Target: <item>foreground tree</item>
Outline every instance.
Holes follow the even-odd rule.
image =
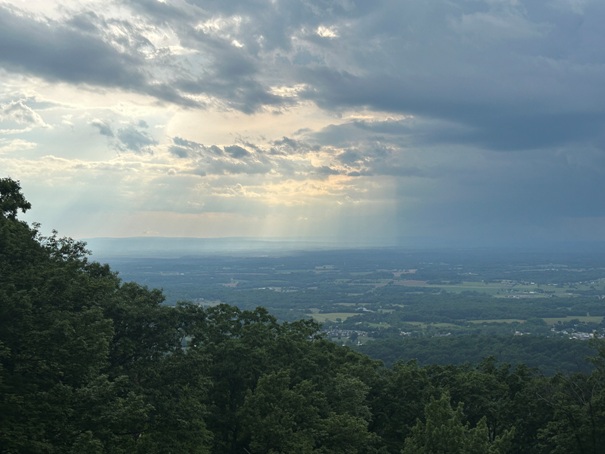
[[[182,351],[175,312],[163,306],[161,294],[133,284],[123,284],[108,266],[88,261],[88,252],[83,243],[53,235],[44,238],[37,228],[17,219],[18,211],[26,211],[30,206],[21,193],[19,183],[8,179],[0,179],[0,453],[108,452],[115,453],[158,452],[207,452],[209,436],[204,423],[204,379],[197,355],[189,355]]]
[[[557,375],[550,381],[549,386],[540,397],[545,402],[551,407],[553,412],[552,416],[539,431],[541,453],[562,453],[595,454],[603,452],[605,444],[605,368],[605,351],[601,345],[599,357],[596,358],[597,369],[589,376],[578,374],[570,376]]]
[[[405,441],[403,454],[492,454],[509,452],[510,433],[491,441],[489,435],[486,419],[482,418],[476,426],[471,428],[468,423],[463,422],[465,418],[462,403],[454,409],[451,405],[449,393],[443,393],[439,399],[431,398],[425,409],[425,418],[423,422],[419,420],[412,430],[410,435]]]
[[[19,210],[24,213],[31,208],[31,204],[27,201],[21,192],[21,187],[19,182],[8,178],[0,178],[0,216],[1,216],[11,219],[15,219]]]
[[[1,444],[9,452],[53,452],[66,449],[72,445],[82,432],[78,427],[78,400],[87,390],[99,389],[99,378],[104,367],[112,335],[112,321],[104,317],[100,303],[110,295],[117,285],[115,275],[100,273],[97,265],[89,265],[83,254],[84,248],[80,243],[41,236],[36,225],[32,228],[15,218],[19,208],[24,212],[30,205],[19,192],[19,184],[3,178],[0,182],[2,192],[0,220],[0,271],[3,277],[0,292],[0,341],[4,347],[2,362],[2,397],[0,402]]]

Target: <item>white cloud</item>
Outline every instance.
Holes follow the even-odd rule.
[[[35,128],[47,128],[49,127],[40,115],[27,105],[24,100],[16,100],[4,104],[0,104],[0,133],[6,134],[11,133],[25,132]]]
[[[339,36],[336,28],[335,27],[331,27],[320,25],[316,30],[317,35],[323,38],[327,38],[331,39],[336,38]]]
[[[20,139],[9,140],[9,139],[0,138],[0,154],[4,153],[8,153],[19,152],[36,148],[37,144],[35,143]]]

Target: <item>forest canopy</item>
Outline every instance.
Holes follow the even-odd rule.
[[[242,310],[228,304],[205,308],[185,301],[173,307],[163,304],[163,292],[123,280],[108,266],[90,260],[85,244],[66,237],[41,235],[38,225],[29,225],[17,216],[30,208],[18,182],[6,177],[0,180],[0,453],[440,453],[597,453],[605,443],[605,347],[597,341],[592,372],[545,377],[524,365],[513,366],[487,358],[477,365],[420,365],[413,361],[388,366],[322,337],[318,323],[308,320],[280,323],[266,309]]]

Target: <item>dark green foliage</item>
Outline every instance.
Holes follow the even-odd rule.
[[[402,454],[492,454],[508,452],[510,435],[509,431],[501,437],[491,440],[485,418],[483,418],[472,428],[463,422],[465,418],[462,402],[455,409],[451,406],[449,393],[445,392],[439,399],[431,398],[426,406],[424,420],[419,420],[412,430],[410,436],[406,438]]]
[[[373,417],[371,425],[372,430],[381,436],[385,445],[389,448],[390,452],[398,452],[401,447],[401,441],[408,436],[418,417],[422,414],[425,403],[435,392],[434,388],[429,379],[426,369],[422,368],[415,362],[405,363],[397,363],[392,369],[382,371],[381,379],[372,396],[371,406]]]
[[[0,452],[12,453],[97,452],[166,452],[166,431],[177,423],[179,415],[184,414],[178,430],[171,430],[171,435],[179,439],[169,443],[181,452],[203,452],[209,435],[205,429],[202,379],[195,377],[204,371],[192,355],[182,352],[175,311],[162,307],[161,292],[148,290],[135,284],[123,284],[107,266],[88,262],[85,244],[69,239],[41,236],[36,228],[16,219],[17,210],[25,211],[30,206],[19,192],[18,183],[0,179],[0,362]],[[194,371],[193,377],[184,380],[186,370]]]
[[[321,407],[325,407],[325,397],[317,391],[312,383],[306,380],[292,386],[290,373],[287,369],[262,376],[254,391],[249,391],[244,403],[239,411],[245,429],[241,435],[243,439],[247,439],[251,450],[255,452],[288,452],[297,453],[312,452],[315,445],[315,440],[321,419]]]
[[[552,411],[552,416],[539,431],[540,446],[544,452],[561,453],[589,453],[594,454],[602,452],[605,444],[605,347],[601,341],[598,345],[599,355],[593,359],[596,369],[591,375],[576,374],[571,376],[557,375],[543,391],[540,397]]]
[[[514,366],[489,358],[475,364],[422,365],[418,362],[397,362],[388,368],[360,353],[328,341],[319,334],[319,325],[309,319],[281,324],[263,308],[243,310],[227,305],[204,308],[185,302],[171,308],[163,304],[163,293],[134,283],[124,283],[106,266],[88,261],[85,244],[69,239],[40,236],[38,229],[17,219],[16,214],[30,207],[12,180],[2,179],[0,187],[0,453],[234,453],[523,453],[598,453],[605,444],[605,348],[601,340],[594,343],[594,368],[582,373],[546,377],[520,363]],[[465,343],[482,343],[484,338],[467,336]]]
[[[501,362],[515,364],[525,364],[533,368],[537,368],[546,375],[552,376],[559,372],[578,372],[591,373],[592,365],[586,360],[596,352],[589,342],[563,338],[550,338],[538,336],[510,336],[459,335],[461,336],[406,338],[398,337],[376,341],[360,346],[358,350],[390,365],[398,361],[417,360],[421,365],[439,364],[443,365],[450,364],[461,365],[467,363],[477,364],[484,358],[492,356]]]
[[[27,201],[21,192],[20,182],[8,178],[0,178],[0,216],[15,220],[16,217],[19,210],[24,213],[31,208],[31,204]]]

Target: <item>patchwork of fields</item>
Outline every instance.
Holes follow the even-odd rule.
[[[186,300],[205,305],[228,303],[243,308],[266,307],[281,320],[312,318],[331,330],[354,330],[370,338],[395,335],[441,335],[467,333],[528,333],[552,336],[572,332],[600,332],[605,314],[605,262],[600,257],[580,254],[549,254],[510,253],[486,254],[469,251],[447,252],[388,250],[320,250],[265,256],[234,256],[222,255],[157,259],[113,258],[107,260],[124,280],[132,280],[163,289],[169,305]]]

